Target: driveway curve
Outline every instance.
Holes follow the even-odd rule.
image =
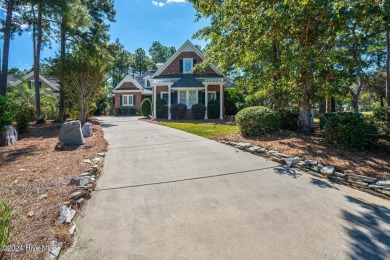
[[[78,229],[75,245],[63,255],[63,259],[274,259],[390,259],[390,202],[365,193],[304,174],[287,174],[276,170],[277,164],[262,158],[219,143],[177,130],[141,121],[134,117],[100,117],[109,148],[106,157],[103,176],[99,179],[96,192],[77,221]]]

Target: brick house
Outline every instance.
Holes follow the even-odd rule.
[[[127,76],[112,90],[113,96],[113,104],[115,108],[134,108],[138,110],[140,109],[140,105],[143,99],[149,97],[151,100],[152,94],[152,89],[148,80],[155,71],[148,71],[139,77],[135,78]]]
[[[154,105],[158,99],[165,99],[168,106],[168,119],[171,120],[170,108],[172,104],[185,104],[189,111],[194,104],[203,104],[207,107],[210,100],[220,100],[220,119],[224,119],[224,90],[227,85],[232,85],[228,81],[226,76],[215,66],[211,65],[200,72],[194,71],[193,67],[198,63],[201,63],[205,58],[201,52],[189,41],[186,41],[168,61],[163,64],[157,64],[157,71],[149,72],[137,79],[132,78],[127,76],[114,90],[115,99],[115,107],[129,106],[138,109],[143,98],[150,96]],[[153,118],[156,119],[156,106],[153,106]],[[207,119],[207,111],[204,118]],[[138,82],[144,83],[143,85]]]

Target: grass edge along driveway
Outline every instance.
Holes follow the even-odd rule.
[[[161,125],[169,127],[187,132],[193,134],[206,138],[211,138],[239,132],[239,130],[238,126],[232,125],[219,124],[203,123],[176,122],[162,122]]]

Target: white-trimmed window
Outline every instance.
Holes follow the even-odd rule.
[[[187,91],[181,91],[177,92],[179,93],[178,103],[183,104],[187,104]]]
[[[208,101],[215,100],[217,100],[217,96],[216,91],[208,91]]]
[[[134,95],[123,95],[122,98],[122,105],[125,106],[133,106],[134,104]]]
[[[193,59],[191,58],[184,58],[183,61],[183,73],[186,74],[190,73],[192,71],[193,65]]]
[[[145,82],[144,85],[145,88],[149,88],[150,86],[150,81],[148,80],[149,78],[150,77],[144,79]]]
[[[189,110],[194,104],[198,104],[198,91],[196,90],[188,90],[184,91],[178,91],[178,103],[185,104]]]
[[[169,98],[168,92],[160,92],[160,98],[166,100],[168,104],[168,96]]]

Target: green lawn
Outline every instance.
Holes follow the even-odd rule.
[[[364,112],[360,112],[365,116],[372,116],[373,112],[374,111],[368,111]]]
[[[224,135],[239,132],[238,127],[238,126],[231,125],[215,124],[196,123],[167,122],[163,122],[161,125],[166,126],[187,132],[200,136],[207,138],[210,138]]]

